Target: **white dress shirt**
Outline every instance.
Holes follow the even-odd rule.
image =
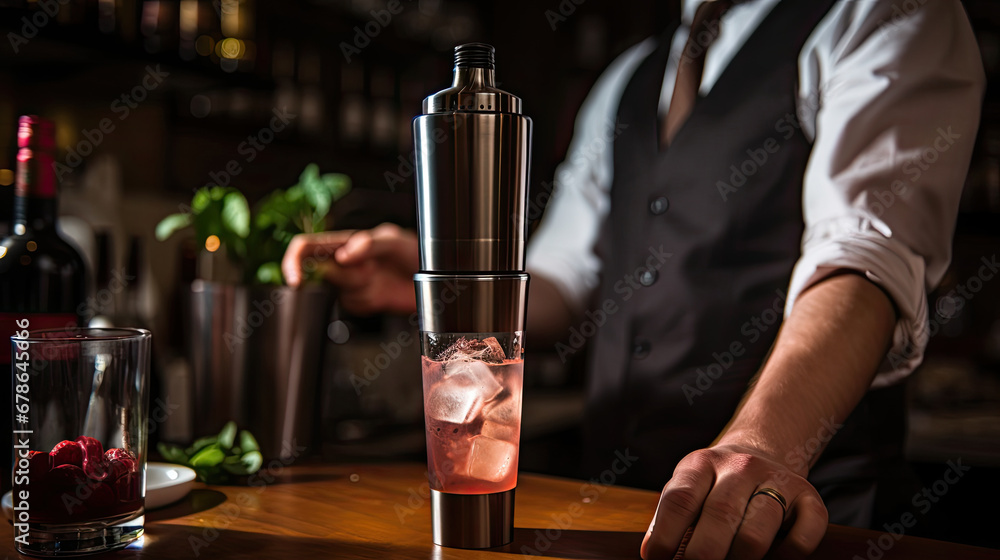
[[[960,197],[976,135],[985,79],[976,41],[959,0],[858,0],[838,2],[810,35],[799,54],[798,117],[806,137],[813,142],[802,193],[805,228],[801,252],[788,289],[785,316],[793,309],[797,296],[835,270],[847,268],[861,272],[891,295],[899,314],[893,345],[872,386],[886,386],[909,374],[921,361],[928,337],[927,293],[939,283],[950,261],[951,244]],[[600,226],[608,214],[613,173],[612,151],[618,100],[635,69],[655,47],[655,39],[648,39],[624,52],[599,78],[579,112],[566,160],[557,168],[553,194],[542,223],[528,246],[528,271],[552,281],[572,307],[583,312],[597,286],[602,262],[593,251]],[[718,38],[708,50],[700,92],[710,91],[735,54],[779,0],[750,0],[735,5],[722,19]],[[685,0],[682,23],[673,38],[660,99],[660,113],[665,116],[672,94],[678,60],[685,44],[693,14],[702,0]]]

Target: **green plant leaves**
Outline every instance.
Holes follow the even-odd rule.
[[[187,213],[180,213],[167,216],[157,224],[155,231],[155,236],[157,240],[162,241],[166,240],[176,232],[189,226],[192,222],[192,215]]]
[[[159,443],[157,448],[166,461],[173,463],[187,464],[188,456],[180,447]]]
[[[324,188],[324,184],[319,175],[319,169],[317,165],[313,164],[309,164],[300,176],[299,183],[305,196],[315,209],[315,213],[321,214],[325,215],[329,210],[332,197],[328,191]]]
[[[193,196],[189,212],[169,215],[156,226],[157,239],[163,240],[188,227],[193,227],[197,244],[203,247],[210,236],[217,236],[225,250],[227,257],[243,270],[244,283],[281,285],[285,282],[280,269],[280,262],[291,239],[298,234],[324,231],[327,226],[327,218],[332,204],[349,192],[352,183],[346,175],[334,173],[321,174],[317,164],[308,164],[300,175],[298,183],[284,190],[277,189],[262,200],[251,210],[244,195],[234,188],[217,186],[199,188]]]
[[[225,453],[218,443],[203,448],[190,458],[188,462],[192,467],[213,467],[222,463],[225,458]]]
[[[192,201],[191,208],[193,213],[198,214],[202,213],[210,204],[212,202],[211,189],[209,188],[201,188],[195,192]],[[214,187],[217,189],[220,187]]]
[[[189,456],[196,454],[199,450],[208,446],[216,443],[218,438],[215,434],[211,436],[208,436],[197,439],[191,446],[183,451]]]
[[[161,442],[157,448],[166,461],[189,466],[195,470],[200,481],[212,484],[223,484],[235,482],[234,477],[245,477],[258,471],[264,462],[256,440],[248,430],[239,430],[235,422],[229,421],[218,434],[200,438],[187,448]]]
[[[298,185],[302,190],[303,194],[313,208],[312,223],[320,223],[325,219],[332,203],[342,197],[350,189],[350,182],[344,174],[332,174],[320,175],[318,166],[314,164],[309,164],[300,176]]]
[[[263,463],[263,458],[259,451],[251,451],[238,456],[231,456],[226,458],[222,465],[225,470],[233,475],[242,476],[254,473],[259,470]]]
[[[224,448],[232,448],[234,444],[237,431],[237,424],[233,421],[229,421],[220,432],[217,439],[218,444]]]
[[[239,237],[245,238],[249,235],[250,229],[250,211],[249,206],[243,194],[238,192],[229,192],[223,199],[223,208],[221,214],[221,220],[223,225],[230,231]]]
[[[240,439],[240,447],[245,451],[259,451],[259,447],[258,443],[254,437],[250,432],[246,430],[242,430],[239,435]]]
[[[266,285],[282,285],[284,281],[283,274],[279,263],[271,261],[263,264],[258,268],[256,276],[256,281],[261,284]]]

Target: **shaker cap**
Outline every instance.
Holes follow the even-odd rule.
[[[495,87],[495,50],[493,46],[483,43],[468,43],[454,47],[454,76],[452,86],[425,98],[423,105],[423,113],[430,114],[464,112],[485,113],[521,113],[521,98]]]

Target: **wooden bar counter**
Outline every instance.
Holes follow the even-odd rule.
[[[249,486],[199,486],[181,502],[146,514],[146,533],[140,546],[94,558],[137,558],[160,559],[197,558],[223,559],[234,558],[295,559],[301,558],[420,559],[496,559],[530,555],[559,558],[588,559],[638,558],[639,547],[658,499],[657,492],[594,485],[587,482],[521,473],[516,496],[515,542],[505,548],[480,551],[441,548],[431,544],[428,488],[422,464],[380,464],[376,465],[295,465],[266,471]],[[967,560],[1000,559],[1000,551],[905,536],[897,540],[882,533],[831,525],[821,546],[812,558],[837,560],[930,559]],[[15,559],[11,526],[7,524],[0,535],[4,543],[0,553]]]

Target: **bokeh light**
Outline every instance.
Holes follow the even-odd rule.
[[[216,48],[217,53],[220,58],[231,59],[237,59],[241,58],[244,52],[243,42],[241,40],[230,37],[219,42]]]
[[[221,242],[218,236],[214,235],[210,235],[206,240],[205,245],[206,250],[210,252],[214,252],[218,250],[221,246]]]

